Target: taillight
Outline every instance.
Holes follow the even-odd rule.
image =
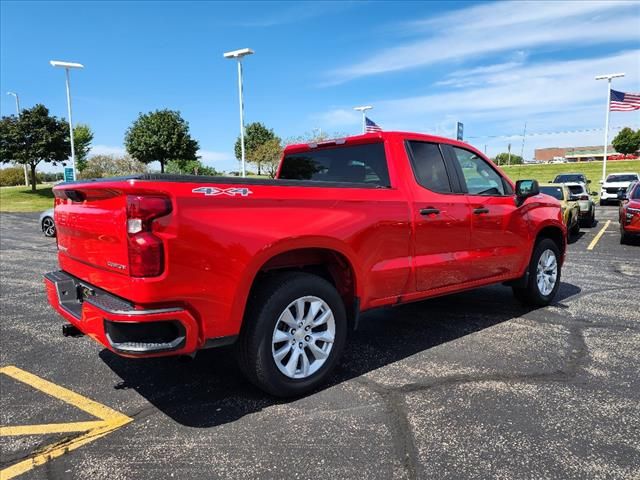
[[[153,234],[152,225],[154,220],[170,213],[172,208],[169,198],[161,196],[127,195],[127,224],[129,263],[129,274],[134,277],[150,277],[160,275],[164,269],[164,250],[162,240]]]

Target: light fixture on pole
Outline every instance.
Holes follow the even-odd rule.
[[[243,57],[254,53],[254,51],[248,48],[227,52],[223,54],[224,58],[233,59],[237,59],[238,77],[239,103],[240,111],[240,125],[241,147],[241,167],[242,177],[246,177],[245,158],[245,144],[244,135],[245,131],[244,124],[244,114],[243,91],[242,60]]]
[[[21,113],[20,105],[19,100],[19,96],[17,93],[11,92],[7,92],[7,95],[11,95],[15,98],[16,108],[16,113],[17,117],[20,117]],[[26,164],[23,164],[23,169],[25,182],[25,186],[29,186],[29,181],[28,177],[27,166]]]
[[[366,132],[366,111],[372,109],[373,107],[369,105],[365,105],[367,106],[362,106],[354,107],[354,110],[360,111],[362,114],[362,133],[365,134]]]
[[[81,69],[85,67],[81,64],[77,63],[51,60],[50,63],[53,67],[64,68],[66,73],[66,91],[67,97],[68,119],[70,132],[72,177],[75,182],[76,179],[76,172],[75,151],[73,127],[70,88],[70,78],[69,69]]]
[[[609,122],[610,112],[611,84],[611,80],[614,78],[622,77],[626,74],[622,73],[616,73],[614,74],[602,75],[594,77],[596,80],[600,80],[607,79],[607,92],[606,115],[605,123],[604,144],[603,160],[602,177],[602,183],[604,183],[606,176],[607,151],[608,145]]]

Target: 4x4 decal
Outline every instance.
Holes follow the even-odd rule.
[[[223,195],[234,196],[239,195],[245,197],[253,193],[252,191],[245,187],[217,188],[219,187],[199,187],[192,190],[192,193],[200,193],[206,196],[212,196]]]

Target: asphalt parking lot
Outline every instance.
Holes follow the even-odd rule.
[[[519,478],[640,479],[640,245],[619,245],[617,206],[598,209],[598,226],[583,230],[570,247],[558,297],[552,306],[532,311],[517,304],[507,287],[498,286],[366,314],[330,384],[314,394],[292,401],[273,400],[244,381],[227,349],[204,351],[191,362],[168,359],[131,361],[117,357],[87,338],[64,338],[61,334],[62,319],[47,306],[41,274],[56,269],[55,242],[40,235],[36,214],[2,214],[0,230],[1,303],[0,400],[2,479],[17,472],[15,465],[23,465],[21,478],[80,479],[239,478],[371,478],[506,479]],[[97,417],[127,419],[106,431],[88,430]],[[608,219],[612,222],[592,250],[587,249]]]

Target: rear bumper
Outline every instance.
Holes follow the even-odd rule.
[[[120,298],[80,280],[63,271],[58,271],[45,274],[45,282],[49,303],[68,321],[84,333],[117,354],[129,357],[148,357],[189,354],[195,352],[201,344],[198,325],[193,316],[184,308],[175,306],[158,308],[146,308],[132,304]]]

